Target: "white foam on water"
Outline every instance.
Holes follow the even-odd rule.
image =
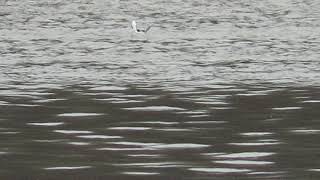
[[[246,173],[252,171],[249,169],[244,169],[228,168],[189,168],[189,170],[194,171],[202,172],[213,173]]]
[[[89,134],[94,133],[92,131],[88,131],[74,130],[54,130],[54,132],[56,132],[66,134]]]
[[[185,109],[177,107],[161,106],[147,106],[143,107],[138,107],[126,108],[122,108],[126,110],[139,111],[176,111],[185,110]]]
[[[41,126],[57,126],[62,125],[65,123],[63,122],[49,122],[45,123],[27,123],[28,125]]]
[[[99,113],[61,113],[63,114],[58,114],[59,117],[79,117],[94,116],[100,116],[105,114]]]
[[[92,166],[66,166],[62,167],[53,167],[43,168],[46,170],[70,170],[85,169],[92,168]]]
[[[229,164],[240,165],[267,165],[274,164],[274,162],[265,161],[261,161],[245,160],[222,160],[220,161],[212,161],[215,163]]]

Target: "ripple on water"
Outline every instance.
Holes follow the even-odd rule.
[[[9,102],[4,101],[0,101],[0,106],[4,106],[9,105]]]
[[[173,144],[163,144],[152,146],[153,148],[158,149],[181,149],[198,148],[203,148],[210,147],[210,145],[201,144],[187,143],[177,143]]]
[[[227,123],[227,121],[187,121],[184,123],[189,124],[220,124]]]
[[[262,161],[246,160],[221,160],[219,161],[212,161],[215,163],[226,164],[241,165],[267,165],[274,164],[274,162],[266,161]]]
[[[33,102],[38,103],[46,103],[50,102],[63,101],[68,99],[56,98],[58,99],[47,99],[33,100]]]
[[[68,142],[68,144],[78,146],[84,146],[89,145],[92,143],[84,142]]]
[[[136,157],[151,158],[157,158],[163,156],[160,154],[130,154],[127,156],[132,157]]]
[[[105,114],[99,113],[61,113],[63,114],[59,114],[56,116],[63,117],[79,117],[94,116],[100,116]]]
[[[149,130],[153,128],[147,127],[111,127],[107,129],[114,130],[127,130],[140,131]]]
[[[307,171],[320,172],[320,169],[310,169]]]
[[[123,91],[127,89],[128,88],[117,86],[101,86],[99,87],[94,87],[89,89],[89,90],[98,91]]]
[[[119,166],[133,166],[137,167],[152,168],[161,168],[178,167],[185,167],[186,165],[186,164],[179,162],[150,162],[148,163],[126,163],[118,164],[114,164],[112,165]]]
[[[88,169],[93,167],[91,166],[62,166],[60,167],[48,167],[43,169],[48,170],[73,170],[84,169]]]
[[[306,101],[302,101],[302,103],[320,103],[320,100],[304,100]]]
[[[83,131],[79,130],[54,130],[54,132],[65,134],[90,134],[94,132],[91,131],[85,131],[81,130]]]
[[[189,170],[194,171],[200,172],[213,173],[246,173],[252,171],[249,169],[245,169],[229,168],[189,168]]]
[[[137,111],[178,111],[185,110],[185,109],[177,107],[163,106],[146,106],[144,107],[138,107],[124,108],[122,108],[126,110]]]
[[[152,124],[167,125],[172,125],[179,124],[179,122],[175,122],[163,121],[142,121],[140,122],[135,122],[133,123],[144,124]]]
[[[185,132],[196,131],[194,129],[184,128],[158,128],[154,130],[160,131],[175,132]]]
[[[140,147],[124,148],[119,148],[108,147],[104,148],[97,148],[96,150],[111,151],[144,151],[151,150],[155,150],[155,149],[148,147]]]
[[[158,175],[161,173],[155,172],[133,172],[127,171],[129,172],[124,172],[121,174],[130,175],[144,175],[142,176],[149,175]]]
[[[136,142],[132,142],[124,141],[122,142],[109,142],[109,144],[124,145],[136,146],[140,146],[153,147],[151,146],[161,145],[161,143],[148,143]]]
[[[215,157],[222,158],[257,158],[269,156],[276,154],[272,152],[240,152],[242,153],[238,153],[224,154],[218,155]]]
[[[121,98],[107,98],[99,99],[95,98],[94,100],[101,101],[107,101],[111,103],[117,104],[121,104],[134,103],[141,103],[145,101],[137,100],[133,100]]]
[[[286,173],[283,171],[275,171],[267,172],[263,171],[260,171],[256,172],[251,172],[247,174],[254,175],[276,175]]]
[[[245,136],[264,136],[273,135],[273,133],[269,132],[249,132],[245,133],[240,133],[240,135]]]
[[[28,125],[39,126],[57,126],[62,125],[65,123],[63,122],[49,122],[45,123],[27,123]]]
[[[320,133],[320,130],[314,129],[297,129],[295,130],[294,130],[289,131],[295,134],[316,134]]]
[[[277,108],[272,108],[272,110],[283,111],[296,110],[304,108],[302,107],[279,107]]]
[[[191,115],[187,117],[194,118],[198,118],[209,117],[211,115],[204,114],[202,115]]]
[[[91,139],[112,139],[117,138],[115,139],[119,138],[123,138],[120,136],[115,136],[101,135],[79,135],[81,136],[76,136],[80,138]]]
[[[97,150],[101,150],[120,151],[131,151],[150,150],[155,150],[174,149],[190,149],[205,148],[211,146],[209,145],[200,144],[184,143],[169,144],[159,143],[149,143],[131,142],[111,142],[108,144],[125,145],[125,147],[119,147],[113,148],[115,147],[98,148]],[[133,147],[126,147],[128,146],[135,146]]]
[[[246,143],[229,143],[230,145],[243,146],[268,146],[282,144],[279,142],[248,142]]]

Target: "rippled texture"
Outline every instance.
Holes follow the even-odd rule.
[[[0,177],[4,179],[133,179],[277,179],[320,179],[319,146],[320,71],[320,3],[315,0],[306,1],[272,0],[263,1],[241,0],[198,1],[180,0],[124,1],[120,0],[24,1],[9,0],[0,2],[0,158]],[[136,20],[139,27],[153,26],[146,36],[135,35],[130,28],[131,20]]]

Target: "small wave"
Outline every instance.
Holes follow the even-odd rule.
[[[93,116],[100,116],[105,114],[99,113],[64,113],[62,114],[58,114],[59,117],[78,117]]]
[[[244,173],[252,171],[249,169],[244,169],[228,168],[189,168],[189,170],[194,171],[204,172],[211,173]]]
[[[147,106],[145,107],[136,107],[128,108],[124,108],[125,110],[140,111],[174,111],[179,110],[177,111],[185,110],[185,109],[177,107],[161,106]]]
[[[66,166],[62,167],[53,167],[43,168],[46,170],[70,170],[85,169],[92,168],[92,166]]]

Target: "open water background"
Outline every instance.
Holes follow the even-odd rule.
[[[263,1],[245,0],[203,0],[199,1],[183,0],[135,0],[129,1],[81,0],[59,1],[48,0],[26,1],[9,0],[0,2],[0,179],[104,179],[113,178],[126,180],[139,179],[269,179],[320,179],[320,173],[320,19],[320,2],[316,0],[267,0]],[[133,33],[129,25],[135,19],[141,28],[153,25],[147,36],[139,36]]]

